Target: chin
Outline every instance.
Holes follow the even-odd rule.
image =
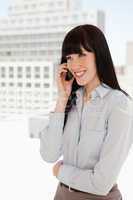
[[[88,82],[82,81],[77,81],[76,79],[77,84],[81,86],[85,86]]]
[[[79,86],[85,86],[85,84],[78,83]]]

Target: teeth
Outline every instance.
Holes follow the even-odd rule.
[[[85,72],[86,71],[83,71],[79,72],[75,72],[76,76],[82,76]]]

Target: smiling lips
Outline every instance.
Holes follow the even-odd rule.
[[[82,77],[85,73],[87,71],[85,70],[78,72],[74,72],[75,76],[78,78]]]

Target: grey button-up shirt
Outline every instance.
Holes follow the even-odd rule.
[[[83,103],[83,98],[84,88],[79,88],[76,92],[77,95],[76,104],[69,113],[65,128],[63,133],[63,128],[65,113],[50,112],[49,121],[47,126],[41,131],[40,138],[40,152],[43,159],[47,162],[56,162],[63,154],[63,165],[60,167],[57,179],[70,187],[83,191],[99,195],[106,195],[116,182],[120,171],[123,164],[126,159],[133,140],[133,101],[120,91],[115,89],[110,88],[107,84],[102,83],[92,91],[92,97],[91,101]]]

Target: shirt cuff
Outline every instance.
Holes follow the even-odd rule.
[[[72,170],[70,170],[72,169],[67,166],[68,165],[62,164],[59,169],[57,176],[56,176],[59,181],[65,183],[63,184],[69,185],[70,183],[69,184],[70,178],[70,174],[72,173],[73,174]]]

